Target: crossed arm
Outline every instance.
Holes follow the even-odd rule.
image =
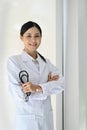
[[[42,87],[39,85],[33,84],[30,82],[29,82],[22,84],[21,88],[22,86],[22,90],[24,93],[31,92],[32,93],[38,91],[38,92],[42,92],[43,93]],[[49,73],[47,82],[54,81],[59,79],[59,76],[57,75],[52,76],[51,73]]]

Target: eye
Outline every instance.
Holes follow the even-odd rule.
[[[38,35],[34,36],[37,37],[41,37]]]
[[[31,35],[26,36],[29,37],[31,37]]]

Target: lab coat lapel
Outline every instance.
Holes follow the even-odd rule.
[[[32,57],[28,55],[25,51],[23,51],[21,57],[22,55],[23,62],[27,67],[36,72],[38,72],[38,71],[33,61],[32,62],[33,58]]]
[[[22,55],[22,57],[24,64],[26,64],[27,67],[32,68],[30,69],[36,72],[41,74],[45,72],[44,71],[46,64],[41,58],[38,54],[38,58],[37,59],[39,63],[39,72],[35,65],[33,61],[32,63],[33,58],[30,56],[24,51],[23,50],[21,57]]]

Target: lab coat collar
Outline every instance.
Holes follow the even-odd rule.
[[[32,60],[36,60],[34,58],[30,56],[27,52],[23,50],[22,53],[23,62],[24,61],[28,61],[29,59]],[[37,57],[36,61],[38,59],[38,55]]]
[[[25,63],[26,61],[26,65],[30,66],[31,68],[32,70],[32,68],[37,72],[42,73],[44,70],[44,68],[46,64],[41,58],[38,53],[37,55],[37,59],[36,59],[38,61],[39,65],[39,72],[37,69],[35,66],[35,65],[32,61],[36,60],[32,57],[23,50],[22,53],[22,58]],[[29,63],[29,64],[28,65],[28,63]]]

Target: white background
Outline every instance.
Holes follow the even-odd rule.
[[[23,1],[19,0],[0,0],[0,75],[1,73],[0,78],[0,129],[3,130],[12,130],[13,126],[14,118],[14,106],[12,98],[9,92],[8,84],[7,69],[7,60],[9,56],[21,53],[21,51],[23,48],[23,44],[20,39],[19,37],[20,29],[21,25],[26,22],[32,20],[36,22],[41,26],[43,34],[42,41],[41,45],[39,49],[40,53],[51,60],[52,63],[59,66],[59,69],[61,69],[61,56],[62,58],[61,52],[61,46],[59,44],[60,38],[59,35],[56,35],[56,15],[57,17],[56,10],[56,0],[52,1],[54,0],[27,0]],[[54,124],[55,130],[58,129],[62,130],[62,113],[61,115],[62,110],[61,94],[57,96],[57,100],[56,101],[56,96],[52,96],[52,102],[54,113]],[[60,32],[61,30],[60,25],[63,23],[59,24]],[[56,46],[58,47],[59,46],[60,48],[58,49],[57,50]],[[56,44],[56,40],[58,40],[57,45]],[[57,52],[59,49],[59,51],[56,55],[56,50]],[[56,36],[59,37],[59,38],[56,38]],[[59,58],[59,60],[56,59]],[[61,34],[60,37],[62,34],[61,32]]]
[[[27,21],[32,20],[36,21],[41,27],[43,32],[42,44],[39,50],[44,56],[49,58],[52,62],[53,63],[58,66],[60,70],[64,69],[65,77],[65,104],[64,125],[63,127],[62,120],[62,94],[60,94],[56,96],[52,96],[52,103],[54,111],[54,120],[55,130],[87,130],[87,75],[87,57],[86,59],[87,53],[87,0],[31,0],[27,0],[23,1],[19,0],[12,1],[14,0],[0,0],[0,129],[3,130],[12,130],[13,126],[14,116],[14,105],[8,88],[7,67],[6,69],[7,62],[7,58],[11,55],[20,53],[23,48],[23,44],[21,42],[19,38],[19,34],[20,28],[23,23]],[[63,54],[62,52],[63,49]],[[64,128],[66,129],[61,129]]]

